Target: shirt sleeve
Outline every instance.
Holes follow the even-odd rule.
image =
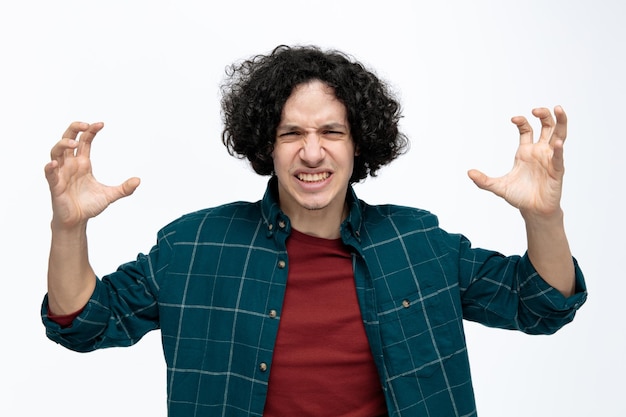
[[[573,320],[576,313],[586,300],[587,290],[583,274],[576,259],[573,259],[575,270],[576,292],[567,298],[559,291],[548,284],[537,272],[526,254],[522,256],[505,256],[497,252],[480,249],[472,249],[466,238],[461,238],[460,263],[460,274],[459,279],[462,296],[464,318],[482,323],[488,326],[519,330],[531,334],[552,334]]]
[[[79,316],[84,309],[84,307],[79,310],[75,312],[69,314],[63,315],[57,315],[53,313],[49,310],[47,312],[47,318],[53,322],[59,325],[63,328],[70,327],[75,318]]]
[[[84,309],[72,319],[68,327],[67,323],[68,317],[60,320],[48,312],[48,297],[44,298],[41,310],[41,316],[48,338],[72,350],[83,352],[109,347],[121,347],[133,345],[143,337],[146,333],[159,327],[158,308],[158,287],[156,283],[156,271],[166,269],[158,263],[162,261],[163,245],[155,245],[148,255],[140,254],[135,261],[121,265],[115,272],[96,280],[96,284],[93,294]]]

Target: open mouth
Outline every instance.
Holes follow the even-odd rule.
[[[320,173],[312,173],[314,174],[306,173],[299,173],[297,176],[298,179],[303,182],[310,183],[321,182],[325,180],[330,177],[331,174],[328,172],[324,172]]]

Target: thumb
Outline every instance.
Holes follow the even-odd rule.
[[[121,184],[116,186],[107,186],[101,185],[106,198],[106,205],[97,213],[90,217],[93,217],[103,210],[109,205],[121,199],[129,196],[134,193],[134,192],[140,183],[140,179],[136,177],[133,177],[128,179]]]
[[[140,178],[136,177],[133,177],[128,179],[123,183],[121,184],[122,196],[125,197],[130,195],[134,193],[134,192],[140,184]]]
[[[128,196],[134,193],[140,183],[140,179],[136,177],[133,177],[128,179],[118,186],[114,187],[109,187],[110,191],[109,196],[110,199],[109,204],[114,202],[120,199]]]
[[[475,169],[470,169],[467,173],[470,179],[480,188],[484,190],[489,189],[491,182],[489,177],[480,171]]]
[[[128,196],[134,193],[140,183],[140,179],[136,177],[133,177],[128,179],[118,186],[109,188],[110,192],[110,204],[120,199]]]

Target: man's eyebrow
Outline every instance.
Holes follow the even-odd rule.
[[[292,124],[285,124],[283,125],[279,125],[276,130],[279,131],[294,131],[299,129],[300,128],[296,125]]]
[[[320,126],[320,129],[326,130],[329,129],[339,129],[350,130],[346,124],[339,122],[329,122],[331,123],[324,124]],[[300,125],[292,124],[283,124],[276,127],[276,131],[284,132],[297,131],[301,129]]]
[[[321,126],[321,128],[326,129],[348,129],[347,125],[344,124],[339,122],[333,122]]]

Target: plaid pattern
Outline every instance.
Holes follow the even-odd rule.
[[[160,327],[167,366],[168,413],[170,417],[209,416],[262,416],[272,362],[272,352],[278,329],[289,264],[285,243],[290,233],[289,219],[280,211],[275,196],[275,181],[271,181],[263,200],[256,203],[234,203],[185,215],[162,229],[152,250],[99,280],[90,302],[69,328],[61,328],[46,317],[47,301],[42,306],[42,316],[49,338],[73,350],[84,352],[107,347],[132,345],[149,331]],[[363,320],[385,394],[390,416],[472,416],[476,414],[462,319],[474,320],[491,326],[539,334],[553,333],[572,319],[586,298],[584,279],[577,265],[577,294],[566,299],[538,276],[526,256],[505,257],[495,252],[472,248],[466,238],[440,230],[435,216],[423,210],[395,206],[370,206],[358,200],[351,189],[349,193],[350,213],[341,230],[344,242],[352,248],[355,280]]]

